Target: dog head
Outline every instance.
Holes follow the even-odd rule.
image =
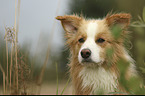
[[[124,34],[125,35],[124,29],[126,29],[129,24],[131,16],[130,14],[122,13],[118,14],[108,15],[103,19],[96,19],[98,20],[92,19],[86,19],[82,17],[80,17],[76,15],[71,15],[59,16],[55,18],[59,20],[60,20],[64,29],[66,34],[65,34],[67,41],[67,43],[71,50],[74,57],[76,57],[80,64],[85,65],[95,64],[96,65],[101,65],[106,59],[106,49],[111,47],[119,44],[121,45],[123,40],[123,38],[115,39],[112,34],[111,28],[116,25],[119,25],[121,29],[122,32],[121,35],[122,38]]]

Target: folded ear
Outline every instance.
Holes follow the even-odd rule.
[[[65,31],[70,33],[71,32],[76,32],[77,31],[80,24],[80,22],[82,19],[82,18],[75,15],[66,15],[64,16],[57,16],[56,19],[61,21],[63,27]]]
[[[128,27],[129,23],[130,25],[130,21],[131,15],[126,13],[122,13],[118,14],[114,14],[110,16],[111,15],[107,15],[106,17],[106,21],[109,27],[110,26],[115,25],[116,24],[121,25],[121,28],[125,28]]]

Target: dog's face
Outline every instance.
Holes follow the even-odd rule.
[[[114,44],[116,40],[113,37],[110,30],[113,25],[118,24],[122,26],[122,29],[126,28],[128,26],[130,19],[130,15],[128,14],[113,14],[115,15],[108,16],[105,18],[101,20],[85,20],[84,18],[73,15],[65,16],[60,16],[56,17],[56,19],[61,20],[62,25],[64,29],[66,32],[67,43],[73,52],[71,53],[77,57],[80,64],[85,65],[100,65],[105,61],[106,57],[105,52],[106,54],[106,48],[113,46],[113,42]]]
[[[90,20],[86,21],[83,21],[78,30],[78,32],[80,32],[81,33],[78,39],[79,45],[80,47],[78,55],[78,59],[81,64],[87,64],[88,66],[88,63],[95,64],[102,64],[100,63],[104,62],[104,50],[103,52],[104,48],[108,45],[108,39],[103,35],[109,35],[108,32],[109,31],[104,23],[105,23],[104,21],[100,20]],[[103,27],[105,28],[102,28]]]

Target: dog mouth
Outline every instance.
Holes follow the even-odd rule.
[[[95,62],[89,58],[85,59],[84,60],[83,58],[82,63],[87,62],[85,63],[89,62],[87,63],[91,62]]]
[[[81,65],[86,66],[93,67],[97,66],[98,67],[102,65],[103,63],[103,61],[97,62],[94,61],[89,58],[87,59],[83,59],[81,63]]]

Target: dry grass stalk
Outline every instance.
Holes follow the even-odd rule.
[[[19,63],[18,67],[19,65],[18,69],[19,83],[19,93],[25,95],[29,94],[28,93],[27,90],[28,86],[27,82],[31,80],[30,79],[31,73],[30,75],[31,72],[29,67],[28,64],[25,63],[26,60],[24,56],[20,51],[18,48],[18,54],[19,52],[18,57],[18,63]]]
[[[18,4],[17,5],[17,0],[15,0],[15,17],[14,28],[12,27],[13,28],[8,27],[6,28],[5,26],[5,34],[6,44],[6,48],[7,64],[7,75],[5,79],[6,79],[6,93],[7,91],[9,82],[10,84],[10,93],[11,91],[12,85],[11,80],[12,82],[12,73],[13,63],[12,65],[13,61],[13,52],[15,48],[15,68],[14,66],[15,70],[14,68],[15,71],[13,75],[13,83],[14,85],[12,86],[16,86],[15,94],[16,93],[18,93],[19,86],[18,77],[19,79],[18,74],[18,67],[17,56],[18,58],[17,53],[18,55],[17,49],[18,35],[17,37],[19,25],[20,8],[20,0],[18,0]],[[8,41],[12,44],[11,49],[11,60],[10,67],[9,69],[8,60]],[[10,74],[10,78],[8,78],[9,76]]]
[[[6,78],[4,70],[1,65],[0,63],[0,70],[2,71],[3,75],[3,93],[6,94],[6,90],[5,87],[6,89],[5,84],[5,76]]]
[[[50,47],[48,47],[46,56],[45,61],[41,69],[40,75],[39,76],[39,80],[37,82],[38,87],[39,85],[38,89],[38,93],[39,95],[41,91],[41,87],[43,79],[45,69],[48,62],[49,57]]]
[[[13,27],[5,27],[5,34],[6,44],[6,48],[7,60],[7,86],[8,88],[8,81],[10,81],[9,83],[10,83],[9,89],[10,87],[10,91],[11,93],[11,79],[12,65],[12,57],[13,49],[14,41],[15,37],[14,39],[15,31]],[[8,62],[8,45],[7,47],[8,43],[9,41],[12,45],[11,50],[11,60],[10,69],[8,69],[9,68],[8,65],[9,67]],[[10,74],[10,78],[8,78],[8,77]],[[8,70],[9,70],[9,74],[8,75]],[[7,88],[5,89],[7,90]]]
[[[15,0],[15,21],[14,25],[15,33],[15,63],[16,61],[15,66],[16,70],[15,68],[16,72],[15,75],[16,73],[16,82],[17,88],[16,86],[18,92],[18,70],[17,57],[17,34],[16,30],[17,32],[16,28],[17,30],[16,25],[17,14],[16,1],[18,0]]]
[[[16,86],[15,88],[16,84],[16,75],[14,71],[13,74],[14,72],[13,76],[12,80],[13,78],[13,83],[11,87],[11,93],[12,95],[12,90],[16,90]],[[16,69],[12,70],[13,71]],[[15,91],[14,93],[16,93]]]
[[[7,33],[8,33],[6,29],[5,31],[5,33],[6,39],[5,37],[6,41],[6,51],[7,63],[7,72],[6,79],[7,77],[6,82],[6,92],[7,94],[8,86],[8,79],[9,81],[8,76],[8,67],[9,69],[8,64],[8,46]]]
[[[7,58],[6,62],[7,61],[7,75],[6,75],[6,94],[9,86],[9,80],[10,80],[10,90],[11,90],[11,66],[12,66],[12,64],[10,65],[10,70],[9,70],[9,62],[8,62],[8,56],[10,55],[8,54],[8,42],[12,43],[12,47],[13,47],[13,42],[14,42],[14,33],[15,32],[13,27],[11,28],[11,27],[5,27],[5,37],[4,37],[6,41],[6,58]],[[9,77],[9,74],[10,74],[10,78],[8,78]],[[10,71],[10,73],[9,72]],[[12,57],[12,56],[11,57]],[[11,58],[12,59],[12,58]],[[11,62],[12,63],[12,62]]]
[[[41,86],[43,79],[44,72],[47,64],[48,62],[49,57],[50,49],[51,42],[48,42],[48,47],[45,60],[43,66],[42,66],[40,74],[39,79],[37,82],[38,86],[39,86],[38,90],[38,94],[40,94],[41,90]],[[53,30],[55,30],[55,26],[56,22],[54,21],[51,31],[50,36],[49,35],[50,40],[48,41],[53,41],[53,35],[55,31]],[[59,0],[58,3],[58,5],[56,11],[56,16],[58,14],[60,7],[61,3],[60,5],[61,1],[62,0]]]
[[[17,0],[15,0],[15,21],[14,25],[15,33],[15,57],[16,65],[15,63],[16,73],[16,80],[17,92],[18,90],[18,69],[17,56],[17,46],[18,38],[17,34],[18,34],[19,20],[20,8],[20,0],[18,0],[18,6],[16,7]],[[18,20],[17,17],[17,8],[18,10]]]
[[[12,78],[11,79],[12,75],[11,77],[12,73],[12,67],[13,63],[12,65],[13,61],[13,58],[12,60],[13,54],[13,43],[12,41],[11,52],[11,57],[10,70],[10,94],[11,92],[11,88],[12,88],[11,84],[11,80]]]

